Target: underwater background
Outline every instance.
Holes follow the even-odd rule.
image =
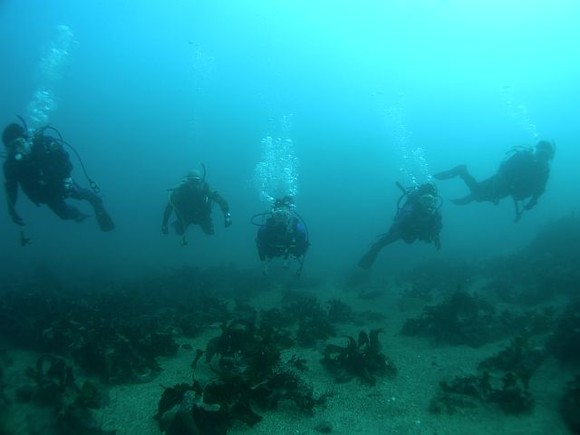
[[[91,309],[103,318],[124,319],[150,332],[161,323],[176,334],[165,334],[179,358],[153,355],[155,380],[126,394],[124,377],[111,387],[112,405],[102,411],[106,427],[124,433],[161,433],[152,418],[161,393],[159,386],[191,379],[190,368],[194,348],[209,350],[218,333],[246,318],[236,296],[245,295],[254,312],[273,307],[283,313],[260,312],[260,319],[298,318],[306,312],[340,324],[326,336],[313,339],[285,362],[307,363],[317,393],[334,380],[319,365],[321,353],[332,368],[333,358],[369,347],[378,357],[378,337],[399,368],[399,378],[372,382],[378,394],[354,382],[333,389],[326,418],[337,417],[336,433],[547,433],[568,433],[556,410],[565,385],[576,375],[576,384],[567,392],[573,417],[580,407],[578,284],[580,128],[580,3],[576,1],[331,0],[147,0],[0,0],[0,119],[2,127],[23,117],[30,128],[53,125],[79,154],[90,176],[99,184],[104,203],[117,225],[113,232],[101,233],[93,217],[80,224],[58,219],[46,206],[36,207],[20,192],[17,207],[32,243],[20,247],[20,228],[12,223],[5,209],[0,215],[0,287],[7,291],[0,299],[0,429],[11,412],[2,397],[19,391],[13,374],[35,363],[19,350],[59,354],[51,334],[62,327],[62,354],[86,365],[94,345],[71,320]],[[456,206],[450,200],[468,193],[462,182],[438,182],[443,222],[440,252],[431,244],[397,242],[383,249],[370,273],[356,269],[358,259],[391,224],[401,192],[396,182],[406,187],[431,180],[432,174],[464,163],[478,180],[493,174],[513,146],[532,145],[542,139],[553,141],[557,147],[547,187],[537,206],[516,223],[512,200]],[[494,418],[494,414],[455,414],[447,420],[426,416],[425,398],[432,396],[440,382],[496,352],[507,343],[525,351],[524,375],[518,380],[525,413],[529,411],[528,374],[541,367],[531,391],[538,397],[535,414]],[[266,280],[256,252],[253,216],[270,210],[271,198],[286,194],[296,196],[296,210],[307,224],[311,242],[300,279],[277,265]],[[229,202],[233,225],[225,229],[219,207],[212,210],[216,233],[209,238],[196,226],[189,227],[187,246],[180,246],[179,236],[161,234],[161,222],[169,191],[192,169],[207,168],[207,181]],[[168,313],[186,308],[188,319],[206,314],[196,298],[212,292],[230,297],[227,309],[198,323],[189,337]],[[463,307],[474,308],[473,318],[457,314],[459,326],[427,342],[438,312],[452,316]],[[282,412],[288,420],[284,430],[266,421],[256,433],[312,433],[310,424]],[[330,313],[320,314],[318,302],[300,306],[286,291],[296,290],[330,303]],[[383,430],[370,410],[384,411],[404,422]],[[79,159],[71,152],[75,180],[88,187]],[[524,324],[531,343],[511,337]],[[179,304],[199,287],[192,306]],[[50,295],[62,289],[64,302],[56,304]],[[579,433],[580,420],[566,424],[571,433]],[[102,331],[104,348],[118,344]],[[253,429],[238,422],[233,432],[246,433]],[[336,296],[348,302],[355,314],[334,300]],[[347,335],[354,347],[338,348]],[[207,367],[200,368],[202,376],[216,375]],[[443,301],[440,312],[429,304]],[[453,337],[454,329],[466,337]]]
[[[576,147],[580,98],[578,43],[580,5],[573,1],[542,2],[379,1],[242,1],[97,2],[5,0],[0,3],[0,42],[5,63],[0,72],[0,117],[6,125],[19,114],[31,122],[31,110],[37,110],[78,149],[91,176],[100,184],[105,203],[118,224],[115,232],[101,235],[93,221],[78,225],[60,221],[45,207],[35,208],[21,195],[18,205],[33,243],[20,250],[17,231],[5,213],[1,214],[2,272],[11,273],[45,263],[68,274],[138,273],[155,266],[232,264],[257,268],[251,215],[269,209],[256,182],[256,165],[265,161],[263,138],[289,137],[296,165],[292,187],[297,189],[297,209],[308,224],[312,241],[304,272],[328,277],[353,265],[375,236],[387,230],[400,192],[394,182],[408,186],[436,172],[464,162],[478,179],[492,174],[512,146],[534,143],[538,138],[553,140],[558,147],[549,184],[536,209],[515,226],[511,201],[494,207],[487,203],[457,207],[447,201],[443,206],[442,250],[436,253],[430,245],[397,243],[382,253],[378,268],[403,265],[425,255],[477,257],[512,251],[529,241],[539,225],[577,210],[580,200],[576,190],[580,157]],[[207,166],[207,179],[230,203],[234,225],[225,231],[216,212],[216,236],[207,237],[192,227],[189,246],[183,250],[174,237],[162,237],[159,225],[168,190],[201,161]],[[444,200],[464,193],[460,182],[439,184]],[[34,95],[41,89],[49,91],[48,103]],[[84,182],[78,162],[74,160],[76,180]]]

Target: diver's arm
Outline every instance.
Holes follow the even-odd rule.
[[[222,211],[224,215],[229,213],[229,207],[228,203],[218,192],[211,188],[208,189],[208,194],[209,198],[217,203]]]
[[[545,191],[546,186],[549,176],[549,167],[543,173],[541,182],[536,190],[532,195],[529,201],[525,204],[524,208],[526,211],[530,210],[537,204],[538,200],[543,194]]]
[[[227,202],[218,192],[211,188],[208,188],[208,197],[212,200],[216,202],[219,206],[221,210],[224,215],[224,224],[227,228],[232,224],[231,217],[229,210],[229,206]]]
[[[372,245],[378,247],[381,249],[389,244],[393,243],[401,238],[401,231],[398,225],[394,224],[389,228],[387,233],[385,234]]]
[[[541,185],[532,195],[528,202],[525,204],[524,209],[527,211],[531,210],[537,203],[539,199],[543,194],[545,191],[546,181],[547,183],[547,176],[546,179]]]
[[[162,228],[161,227],[163,235],[168,233],[168,222],[171,215],[173,211],[173,205],[169,201],[163,213]]]
[[[18,184],[16,180],[7,179],[5,182],[5,189],[7,201],[8,211],[12,221],[18,225],[23,226],[24,222],[17,212],[15,207],[17,199],[18,188]]]

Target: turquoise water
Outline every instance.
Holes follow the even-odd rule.
[[[91,176],[99,183],[104,200],[118,227],[114,232],[101,234],[92,218],[81,225],[58,220],[46,207],[36,208],[21,194],[17,208],[27,224],[25,230],[32,243],[21,249],[18,230],[5,213],[0,213],[0,277],[9,281],[45,268],[78,283],[133,278],[157,269],[230,265],[259,271],[251,216],[269,209],[269,198],[288,193],[295,194],[297,210],[307,223],[312,241],[303,272],[306,279],[342,280],[378,234],[384,233],[392,219],[400,192],[395,182],[408,186],[428,180],[433,173],[464,162],[478,179],[492,174],[512,145],[531,145],[540,138],[555,141],[557,149],[548,186],[537,207],[514,225],[512,203],[507,199],[497,206],[487,203],[458,207],[448,201],[466,192],[460,182],[439,184],[443,205],[442,251],[436,252],[432,245],[397,243],[383,250],[372,273],[379,277],[430,259],[480,260],[517,251],[530,243],[541,225],[578,212],[578,115],[580,107],[580,3],[570,0],[509,2],[444,0],[380,1],[202,1],[169,0],[165,2],[126,0],[82,1],[0,0],[0,45],[4,63],[0,71],[0,119],[3,126],[23,116],[32,127],[50,123],[78,150]],[[189,230],[187,247],[180,247],[178,237],[161,235],[161,219],[169,188],[202,162],[207,167],[207,179],[230,203],[233,225],[225,230],[218,208],[214,209],[215,235],[207,238],[197,227]],[[77,159],[74,178],[87,185]]]
[[[54,108],[45,110],[46,118],[79,150],[118,224],[118,231],[103,237],[92,224],[77,226],[59,222],[44,209],[31,208],[23,197],[20,206],[35,242],[24,251],[14,248],[15,233],[7,217],[2,215],[2,239],[14,247],[1,253],[4,266],[26,264],[33,258],[42,261],[51,253],[51,261],[68,268],[71,257],[89,268],[98,263],[125,270],[156,264],[232,262],[246,266],[254,266],[253,227],[248,225],[250,215],[268,208],[255,182],[255,168],[263,159],[263,139],[283,137],[281,119],[292,116],[291,139],[296,160],[297,208],[308,222],[314,241],[310,258],[312,270],[331,273],[335,265],[351,265],[374,236],[382,232],[392,216],[399,193],[394,181],[408,185],[448,166],[466,162],[478,178],[493,172],[510,146],[533,143],[536,136],[555,140],[558,149],[548,190],[537,209],[516,226],[511,223],[511,203],[495,207],[485,204],[460,209],[445,204],[443,242],[446,253],[471,256],[510,250],[527,242],[538,224],[578,209],[574,168],[580,159],[575,149],[579,69],[577,40],[579,8],[575,2],[477,2],[441,1],[385,2],[237,2],[171,1],[162,6],[154,2],[83,2],[4,1],[0,6],[2,52],[10,67],[1,69],[3,123],[14,121],[16,113],[29,118],[38,90],[48,89]],[[158,232],[167,189],[202,160],[208,168],[208,179],[231,203],[234,226],[210,239],[196,233],[197,245],[185,252]],[[412,260],[423,247],[393,246],[394,257]],[[441,192],[447,199],[462,191],[458,183],[446,183]]]

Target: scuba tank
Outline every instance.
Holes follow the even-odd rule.
[[[77,159],[91,189],[96,193],[100,193],[100,187],[89,175],[82,158],[76,148],[66,141],[64,139],[59,130],[47,124],[36,129],[31,134],[27,134],[27,138],[33,143],[38,140],[46,136],[50,137],[52,139],[57,143],[64,147],[68,147],[73,153]],[[18,115],[16,116],[20,121],[24,129],[27,133],[30,131],[25,120],[22,116]],[[48,135],[45,135],[46,131],[50,131],[56,134],[56,137]]]

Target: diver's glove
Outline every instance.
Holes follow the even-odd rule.
[[[231,214],[228,212],[224,214],[224,226],[227,228],[231,226],[232,225]]]

